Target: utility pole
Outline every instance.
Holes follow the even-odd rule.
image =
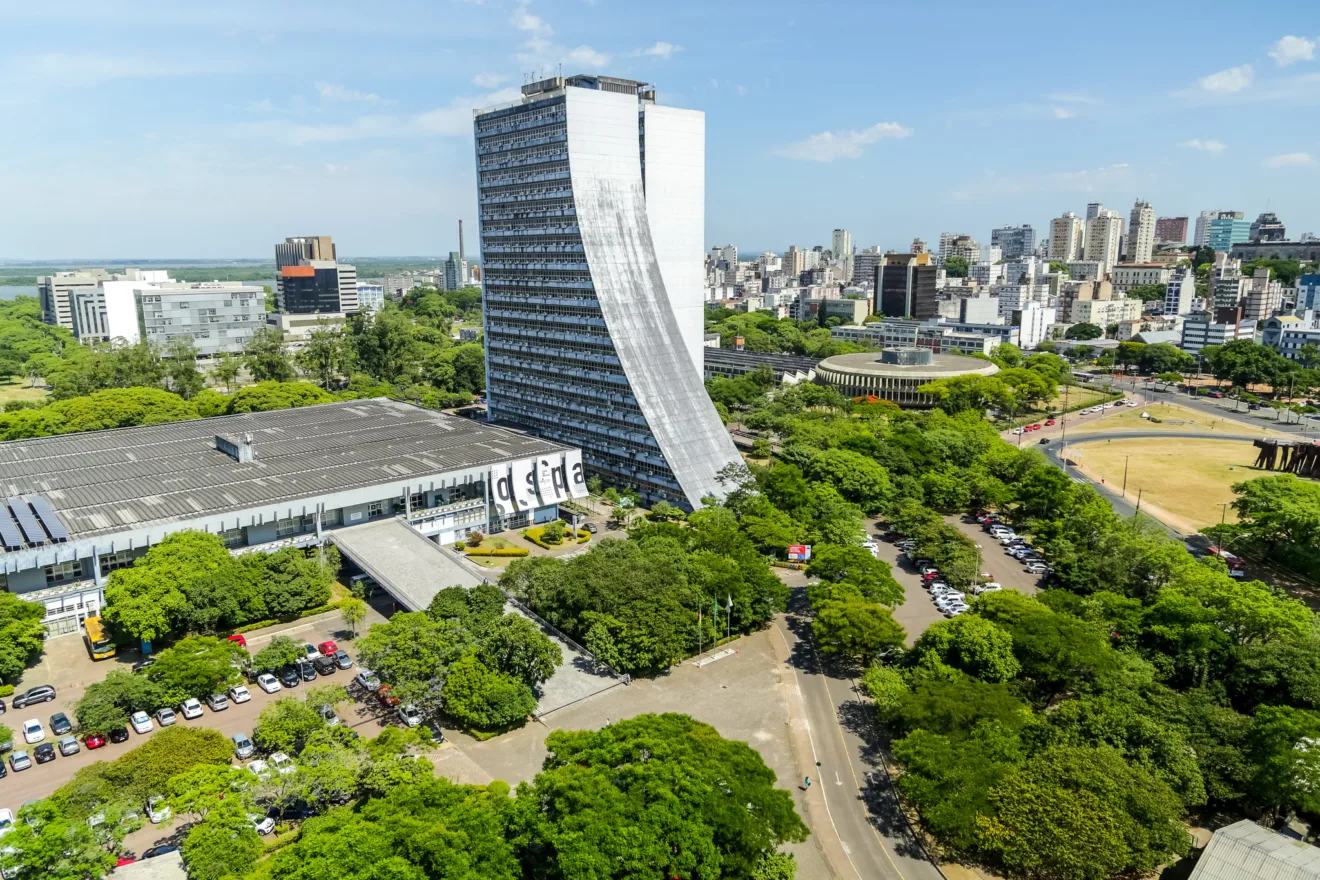
[[[1122,488],[1121,493],[1123,498],[1125,496],[1129,462],[1130,456],[1125,454],[1125,465]]]
[[[1134,515],[1138,515],[1140,510],[1141,499],[1142,489],[1139,489],[1136,509]]]
[[[1221,506],[1221,525],[1225,525],[1226,515],[1226,510],[1228,505],[1229,507],[1229,502],[1218,503],[1218,506]]]

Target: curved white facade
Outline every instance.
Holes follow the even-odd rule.
[[[540,84],[518,105],[477,114],[476,130],[490,417],[581,447],[588,465],[650,498],[697,507],[702,497],[722,494],[715,474],[739,457],[703,387],[701,366],[704,185],[704,117],[698,112],[659,108],[641,96],[641,84],[618,80],[576,78]]]

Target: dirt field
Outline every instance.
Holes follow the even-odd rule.
[[[1220,522],[1223,509],[1219,505],[1233,500],[1232,484],[1265,474],[1251,467],[1258,452],[1249,441],[1200,439],[1172,440],[1152,438],[1089,442],[1071,448],[1068,456],[1079,463],[1086,474],[1097,480],[1103,478],[1108,487],[1122,487],[1125,461],[1127,465],[1127,498],[1135,499],[1140,489],[1144,512],[1147,504],[1152,505],[1151,513],[1183,531],[1193,531]],[[1230,507],[1227,511],[1227,522],[1236,520]]]
[[[1217,416],[1173,404],[1158,403],[1132,408],[1124,406],[1121,411],[1081,425],[1069,431],[1070,436],[1085,434],[1142,431],[1180,433],[1207,433],[1220,432],[1242,436],[1291,436],[1267,428]],[[1156,422],[1141,418],[1142,412],[1161,420]]]

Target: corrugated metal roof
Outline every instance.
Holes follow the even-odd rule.
[[[1243,820],[1215,831],[1188,880],[1300,880],[1313,880],[1320,877],[1320,849],[1261,826],[1249,820]]]
[[[402,483],[414,478],[560,451],[563,445],[384,398],[0,443],[0,498],[41,493],[51,503],[74,538],[203,514],[216,514],[377,484]],[[214,446],[216,434],[253,434],[256,460],[241,464]]]

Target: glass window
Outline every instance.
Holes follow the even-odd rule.
[[[296,534],[300,531],[301,523],[300,518],[288,518],[277,521],[277,527],[276,531],[277,537],[285,537]]]
[[[377,501],[369,503],[368,508],[368,516],[374,517],[382,515],[384,512],[384,502]]]
[[[81,560],[73,560],[45,567],[44,571],[46,583],[50,585],[60,583],[67,580],[82,578],[82,565]]]
[[[227,548],[234,548],[244,546],[247,544],[244,528],[239,528],[227,529],[220,533],[222,539]]]
[[[99,563],[102,574],[107,574],[113,571],[130,566],[133,560],[131,551],[127,550],[122,550],[109,554],[104,554],[99,557]]]

